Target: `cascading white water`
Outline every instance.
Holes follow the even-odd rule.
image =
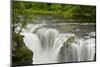
[[[61,49],[60,54],[60,60],[58,61],[63,62],[73,62],[78,61],[76,62],[85,61],[93,61],[94,60],[95,52],[95,38],[87,38],[89,39],[79,38],[75,37],[73,42],[69,43],[68,42],[65,44],[64,45]]]
[[[90,61],[94,60],[93,57],[94,59],[95,51],[95,40],[94,38],[90,38],[85,40],[84,38],[79,38],[74,35],[76,34],[70,33],[61,33],[57,30],[55,29],[42,27],[47,24],[43,24],[31,25],[33,24],[29,25],[26,29],[25,28],[21,34],[25,36],[24,39],[24,41],[26,45],[29,49],[33,51],[33,64],[39,64],[52,63],[67,62],[82,61]],[[68,40],[72,37],[75,37],[73,42],[70,43],[70,45]],[[89,34],[92,35],[92,33]]]

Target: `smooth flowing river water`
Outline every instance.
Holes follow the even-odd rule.
[[[27,25],[20,34],[24,35],[24,41],[27,47],[31,50],[32,50],[33,54],[33,64],[41,64],[52,63],[69,62],[74,62],[87,61],[91,61],[95,60],[95,51],[96,47],[95,40],[95,23],[91,23],[87,22],[83,23],[79,22],[69,22],[64,20],[56,19],[54,17],[54,19],[50,17],[49,18],[45,17],[46,18],[42,17],[39,17],[38,20],[36,20],[34,24],[32,23],[27,24]]]

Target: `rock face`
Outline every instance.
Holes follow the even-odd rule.
[[[23,38],[24,36],[16,34],[17,33],[12,33],[13,37],[12,35],[12,63],[13,67],[15,65],[25,65],[32,64],[33,60],[32,61],[33,56],[33,52],[26,47],[23,41]]]

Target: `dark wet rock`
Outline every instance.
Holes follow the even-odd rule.
[[[13,67],[15,65],[25,65],[32,64],[33,60],[32,61],[33,56],[33,52],[26,47],[23,41],[23,38],[24,36],[16,34],[17,33],[13,33],[12,40],[12,63]]]

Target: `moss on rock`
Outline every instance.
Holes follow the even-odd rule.
[[[26,47],[23,41],[23,37],[25,37],[23,35],[19,35],[16,33],[11,33],[13,34],[12,39],[12,63],[13,67],[15,65],[25,65],[32,64],[33,60],[32,61],[33,56],[33,52]]]

